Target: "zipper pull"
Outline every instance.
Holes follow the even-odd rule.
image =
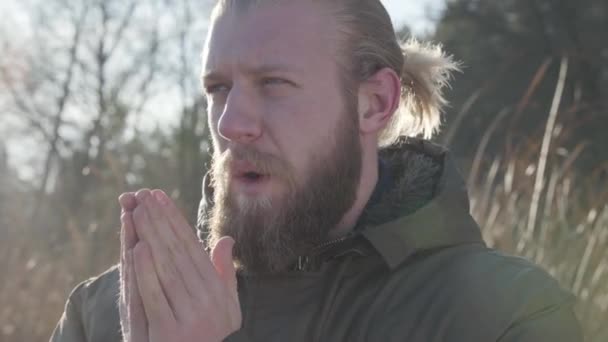
[[[300,271],[304,271],[307,266],[309,262],[309,257],[305,256],[300,256],[298,257],[297,266],[297,270]]]

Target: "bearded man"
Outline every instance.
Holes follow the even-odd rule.
[[[146,189],[121,195],[121,265],[79,285],[71,295],[51,340],[56,342],[147,341],[468,341],[581,341],[581,333],[572,309],[573,299],[548,274],[523,259],[504,255],[485,246],[478,227],[470,215],[465,186],[445,149],[414,136],[430,137],[438,128],[443,100],[441,90],[456,65],[435,46],[398,42],[387,11],[378,0],[220,0],[215,7],[203,55],[202,81],[208,101],[208,116],[213,142],[213,168],[204,181],[197,229],[208,250],[202,247],[189,225],[163,191]]]

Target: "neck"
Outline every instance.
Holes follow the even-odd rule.
[[[366,150],[363,147],[362,154],[362,164],[361,175],[356,197],[353,206],[345,214],[339,223],[332,231],[330,234],[330,239],[338,238],[352,231],[368,202],[373,192],[379,177],[378,172],[378,159],[377,150],[374,145],[374,149]]]

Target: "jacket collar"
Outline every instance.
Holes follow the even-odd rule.
[[[478,226],[469,213],[469,201],[466,186],[447,150],[442,147],[421,139],[403,138],[396,144],[382,151],[381,156],[390,162],[395,179],[391,192],[385,194],[379,203],[367,209],[369,219],[361,230],[361,234],[367,239],[392,270],[411,256],[419,252],[463,244],[484,243]]]

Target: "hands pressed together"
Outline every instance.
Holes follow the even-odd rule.
[[[120,300],[119,304],[120,318],[125,342],[163,342],[176,341],[219,342],[240,328],[242,319],[237,290],[236,272],[232,260],[233,239],[225,236],[217,243],[210,256],[206,253],[189,224],[169,197],[163,191],[146,189],[133,193],[124,193],[118,198],[122,208],[121,223]]]

